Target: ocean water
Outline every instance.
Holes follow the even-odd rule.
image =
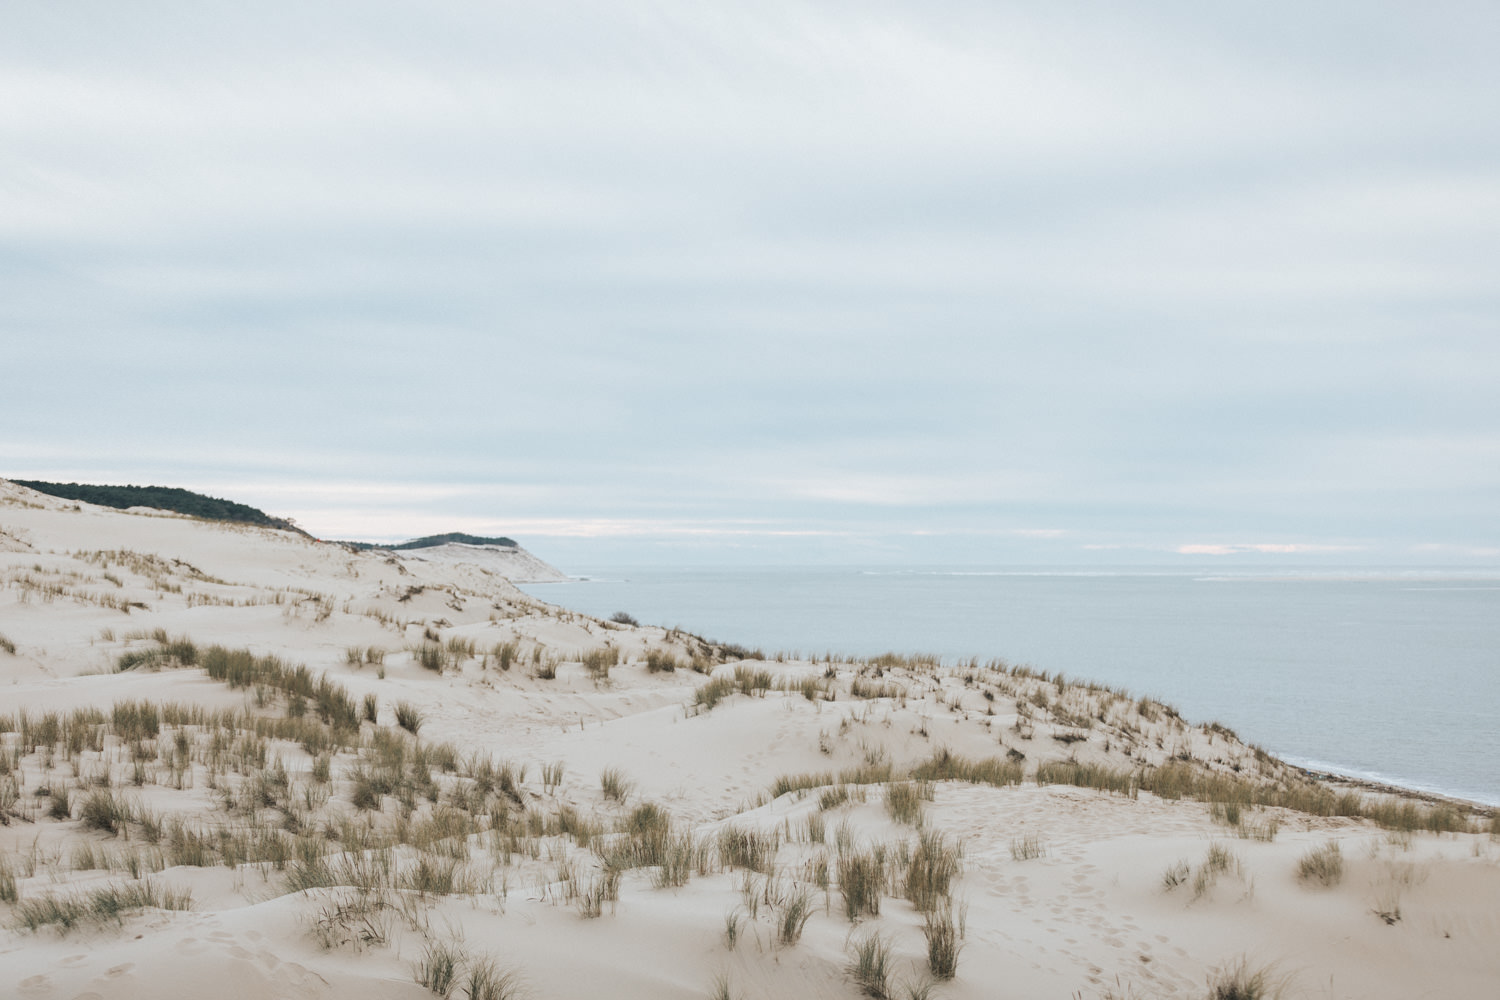
[[[706,637],[774,651],[871,655],[887,651],[937,653],[947,660],[995,657],[1111,684],[1176,705],[1193,722],[1219,721],[1286,760],[1312,767],[1500,805],[1500,571],[1229,568],[1208,572],[1177,569],[871,569],[851,568],[702,569],[600,568],[571,583],[526,585],[525,591],[548,602],[604,618],[623,609],[645,623],[675,626]]]

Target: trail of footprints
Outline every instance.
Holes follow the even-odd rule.
[[[330,992],[330,986],[322,977],[298,964],[280,960],[265,946],[253,951],[243,946],[241,937],[222,930],[211,930],[200,938],[194,934],[200,928],[184,928],[185,933],[172,944],[172,952],[182,956],[222,954],[229,959],[225,975],[229,980],[247,975],[264,978],[273,987],[275,996],[287,1000],[319,1000]],[[58,988],[57,980],[71,978],[60,974],[86,965],[90,956],[77,953],[55,961],[53,972],[28,976],[16,984],[16,995],[27,1000],[101,1000],[138,978],[151,979],[149,970],[139,973],[135,962],[117,963],[86,982],[79,993]],[[248,931],[243,942],[255,945],[265,939],[259,932]],[[234,963],[249,963],[249,969],[231,967]],[[210,918],[207,927],[217,926],[218,920]]]

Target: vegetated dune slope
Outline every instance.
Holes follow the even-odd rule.
[[[1500,849],[1490,817],[1323,788],[1217,727],[1192,726],[1160,704],[989,662],[944,667],[918,657],[812,662],[713,644],[675,631],[602,622],[537,603],[484,566],[349,551],[284,532],[76,505],[0,483],[0,997],[291,997],[842,997],[1204,997],[1237,972],[1306,997],[1490,996],[1500,978]]]

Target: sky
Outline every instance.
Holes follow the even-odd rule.
[[[183,486],[290,516],[318,537],[391,541],[447,530],[509,535],[555,565],[1212,563],[1247,561],[1500,566],[1500,7],[1493,3],[1232,3],[598,2],[120,3],[13,0],[0,40],[0,477]]]

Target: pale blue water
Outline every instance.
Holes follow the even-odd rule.
[[[773,652],[874,654],[887,651],[936,653],[948,659],[993,657],[1112,684],[1174,704],[1192,721],[1220,721],[1274,753],[1299,764],[1500,804],[1500,571],[1217,569],[1211,574],[1177,569],[1050,570],[672,569],[611,569],[588,572],[586,582],[525,586],[529,594],[601,618],[624,609],[641,620]]]

